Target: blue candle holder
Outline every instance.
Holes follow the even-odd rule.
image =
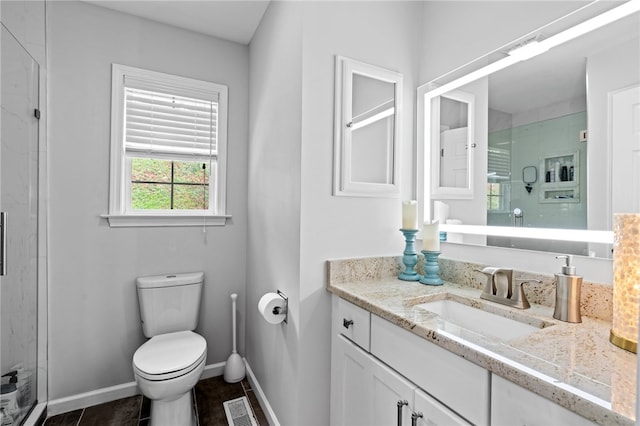
[[[417,229],[399,229],[404,235],[406,244],[402,259],[405,266],[405,270],[399,274],[398,278],[401,280],[410,281],[419,281],[422,277],[413,269],[417,263],[417,253],[414,246],[416,235],[418,231]]]
[[[420,283],[428,285],[435,285],[433,286],[443,285],[443,281],[439,275],[439,266],[437,260],[441,252],[437,251],[429,251],[423,250],[422,252],[424,255],[426,260],[424,268],[426,274],[420,278]]]

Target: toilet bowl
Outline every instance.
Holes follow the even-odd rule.
[[[142,394],[151,400],[151,425],[195,425],[195,418],[193,412],[192,388],[196,385],[204,369],[206,357],[206,342],[203,337],[190,331],[184,331],[155,336],[150,339],[138,349],[134,355],[133,364],[135,379]]]
[[[192,390],[202,375],[206,361],[207,344],[205,339],[194,332],[197,322],[204,276],[201,272],[160,276],[143,277],[136,280],[143,332],[149,339],[136,350],[132,363],[135,379],[142,394],[149,398],[151,403],[150,426],[195,426],[196,422],[193,406]]]

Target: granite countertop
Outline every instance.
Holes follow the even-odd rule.
[[[365,270],[355,278],[353,272],[344,276],[331,271],[330,260],[327,290],[480,366],[599,424],[635,424],[636,385],[637,356],[609,343],[610,321],[582,315],[582,323],[574,324],[552,319],[553,308],[533,303],[530,309],[520,310],[480,299],[480,289],[447,281],[441,286],[429,286],[414,282],[401,281],[388,274],[371,274]],[[414,307],[423,302],[451,299],[533,325],[539,329],[525,336],[504,340],[499,337],[481,336],[443,322],[436,314]]]

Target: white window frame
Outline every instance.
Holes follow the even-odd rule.
[[[228,99],[228,87],[224,85],[116,64],[112,64],[111,144],[110,171],[109,214],[101,216],[108,219],[111,227],[180,226],[221,226],[226,224],[226,219],[232,217],[226,214],[227,121]],[[215,199],[211,199],[215,210],[197,210],[193,211],[179,210],[130,210],[127,201],[130,197],[130,178],[126,164],[127,160],[124,143],[125,85],[125,77],[141,80],[154,85],[160,85],[193,92],[218,92],[218,112],[216,148],[217,152],[216,170],[210,169],[210,196],[215,194]]]

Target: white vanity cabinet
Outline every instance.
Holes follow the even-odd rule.
[[[332,304],[331,425],[387,425],[412,425],[412,419],[415,426],[460,425],[499,426],[596,425],[589,420],[558,404],[495,374],[447,350],[440,346],[333,294]],[[401,414],[398,418],[398,401],[400,400]],[[412,418],[413,413],[420,413],[420,417]]]
[[[333,295],[332,355],[331,380],[331,425],[403,425],[407,426],[412,424],[412,413],[420,413],[420,417],[416,417],[415,426],[458,425],[468,425],[469,423],[421,389],[415,384],[397,371],[398,367],[381,362],[374,354],[368,352],[369,345],[370,313],[340,298]],[[405,351],[404,346],[400,344],[394,350]],[[447,385],[433,383],[434,388]],[[399,327],[388,323],[398,331],[402,331]],[[365,338],[363,329],[367,334]]]
[[[333,342],[335,347],[336,356],[332,366],[332,385],[331,424],[336,426],[341,425],[347,426],[356,425],[370,426],[375,425],[386,426],[400,424],[409,425],[415,385],[393,371],[341,335],[335,336]],[[398,401],[407,401],[407,406],[401,404],[401,423],[398,423]]]
[[[372,314],[371,323],[371,353],[403,375],[408,377],[422,389],[472,423],[478,425],[488,425],[490,404],[490,372],[386,320]]]
[[[332,366],[331,425],[338,426],[380,426],[403,425],[407,426],[412,424],[412,415],[416,415],[415,426],[448,426],[453,425],[468,426],[469,423],[441,404],[404,377],[361,349],[343,336],[338,334],[333,341],[335,356]]]
[[[492,425],[499,426],[516,426],[520,425],[535,426],[558,425],[595,425],[595,423],[570,411],[565,408],[507,380],[494,374],[492,378],[492,394],[491,415]]]

